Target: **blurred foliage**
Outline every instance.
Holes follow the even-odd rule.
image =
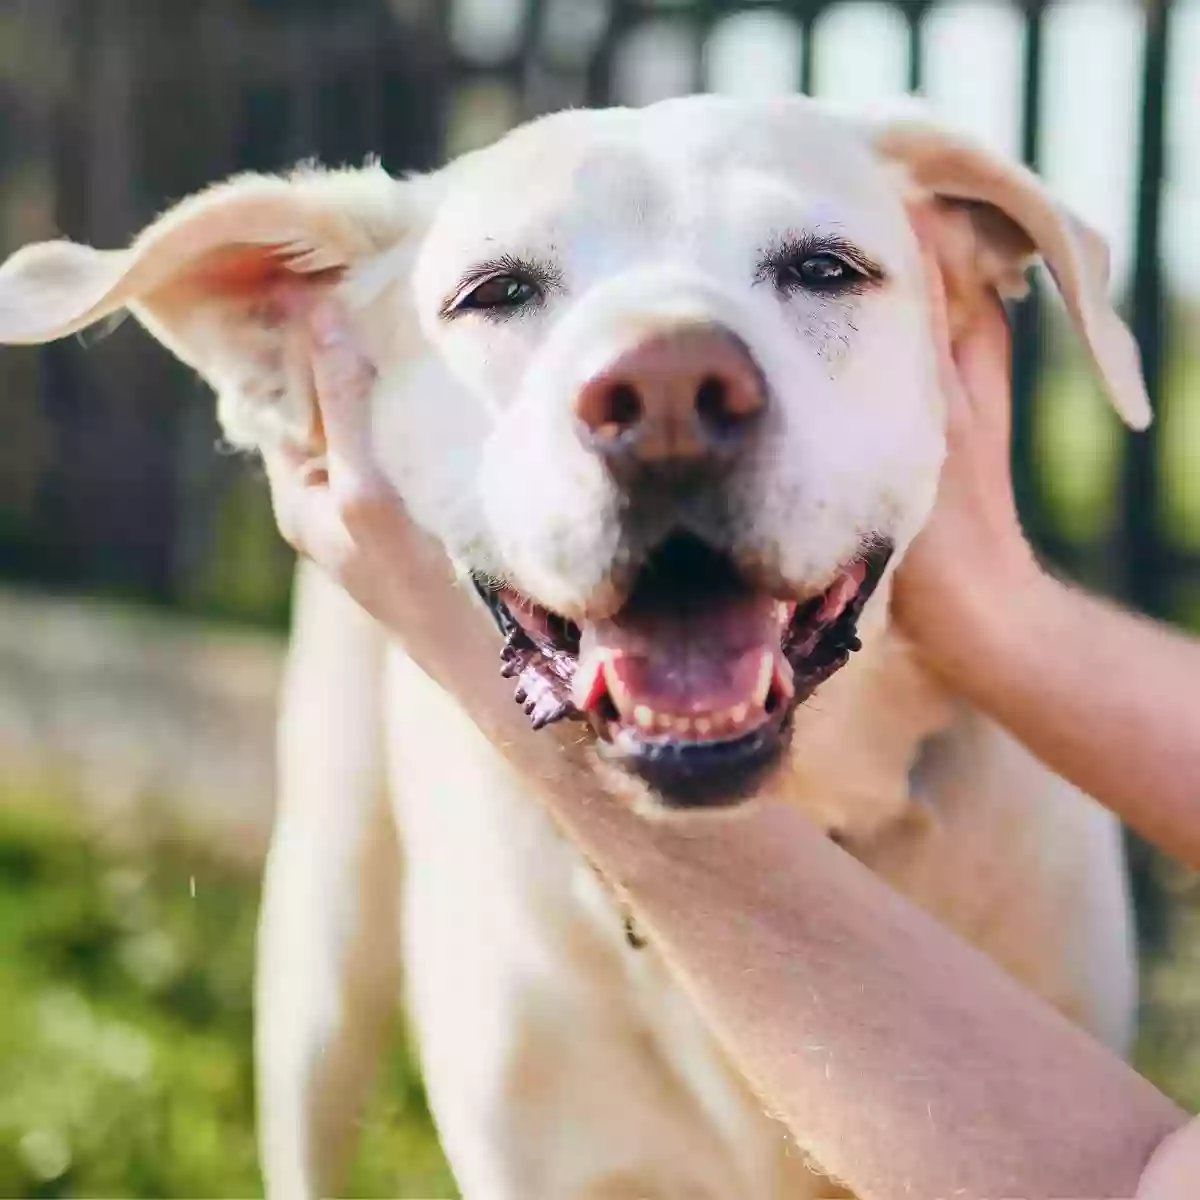
[[[254,1140],[251,1021],[253,939],[257,912],[257,886],[229,868],[177,842],[125,848],[88,835],[66,811],[38,797],[0,807],[0,1197],[243,1197],[261,1194]],[[398,1037],[363,1121],[360,1148],[346,1194],[368,1197],[448,1197],[455,1194],[430,1122],[417,1068]]]
[[[1035,426],[1039,518],[1056,538],[1089,556],[1103,556],[1120,518],[1122,454],[1127,443],[1123,424],[1112,409],[1080,343],[1060,324],[1055,322],[1038,386]],[[1161,395],[1156,398],[1157,450],[1159,493],[1155,520],[1166,546],[1183,553],[1200,550],[1200,358],[1195,351],[1194,333],[1200,326],[1200,313],[1179,304],[1170,343],[1177,349],[1169,358]],[[1188,607],[1176,605],[1170,614],[1190,623]]]
[[[1160,860],[1155,866],[1167,916],[1167,935],[1161,948],[1147,955],[1143,961],[1142,1008],[1139,1039],[1134,1060],[1137,1068],[1190,1112],[1200,1112],[1200,1039],[1196,1035],[1196,1015],[1200,1010],[1200,876],[1176,864]]]

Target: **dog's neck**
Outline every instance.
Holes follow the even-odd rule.
[[[868,842],[910,814],[918,800],[911,789],[910,774],[925,741],[953,724],[955,709],[952,698],[920,663],[914,650],[890,620],[887,593],[875,596],[859,624],[863,648],[798,711],[790,761],[779,782],[779,796],[800,808],[822,828],[853,843]]]

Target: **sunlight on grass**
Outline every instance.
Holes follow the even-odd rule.
[[[255,1152],[251,1048],[252,949],[257,909],[256,884],[186,846],[165,844],[144,855],[105,847],[77,830],[68,816],[39,797],[38,808],[0,806],[0,1196],[246,1197],[261,1194]],[[379,1090],[363,1121],[361,1148],[345,1194],[366,1197],[449,1197],[455,1194],[431,1126],[418,1073],[402,1045],[384,1063]]]
[[[254,1142],[251,1043],[252,950],[257,904],[256,886],[242,875],[183,845],[162,843],[141,854],[108,846],[80,830],[70,815],[39,796],[38,808],[0,805],[0,1196],[247,1197],[261,1195]],[[1186,1107],[1200,1110],[1200,1044],[1193,1034],[1200,1005],[1200,885],[1177,870],[1165,882],[1175,904],[1174,934],[1164,953],[1146,962],[1138,1068]],[[422,1084],[410,1055],[397,1038],[360,1128],[360,1147],[344,1196],[436,1199],[456,1195],[427,1114]]]

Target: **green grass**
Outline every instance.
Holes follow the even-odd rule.
[[[60,809],[0,806],[0,1197],[247,1197],[261,1194],[254,1143],[251,1037],[252,950],[257,904],[255,883],[186,847],[166,843],[138,852],[105,846],[79,829]],[[426,1110],[420,1078],[399,1038],[364,1119],[360,1148],[346,1192],[361,1197],[449,1197],[455,1194]]]

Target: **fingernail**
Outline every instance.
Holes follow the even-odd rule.
[[[346,329],[338,306],[333,301],[326,301],[317,305],[313,310],[309,319],[310,328],[318,345],[328,348],[339,346],[346,340]]]

